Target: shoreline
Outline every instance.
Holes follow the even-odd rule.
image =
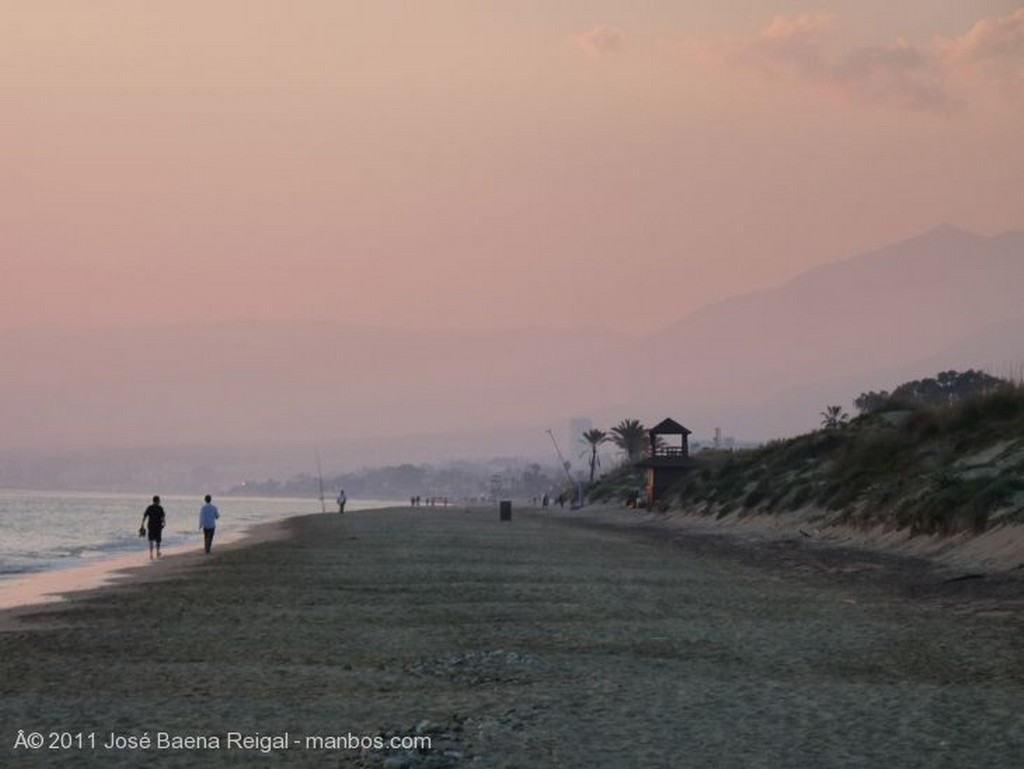
[[[33,615],[58,611],[97,592],[113,587],[136,585],[175,577],[200,563],[216,558],[219,552],[281,539],[289,536],[287,524],[291,516],[278,520],[255,524],[239,531],[233,531],[215,539],[213,549],[209,557],[205,554],[201,537],[195,541],[163,549],[160,559],[149,559],[148,541],[142,538],[139,552],[100,558],[90,563],[59,569],[35,572],[11,578],[0,583],[0,632],[16,631]]]
[[[902,558],[919,562],[920,568],[951,572],[981,571],[1014,579],[1024,578],[1024,526],[1004,526],[975,535],[960,533],[945,537],[922,535],[911,537],[908,532],[875,527],[866,530],[831,520],[827,515],[812,509],[779,514],[731,515],[718,519],[700,513],[677,510],[662,513],[628,509],[615,504],[595,503],[576,511],[547,511],[523,504],[517,508],[517,515],[547,517],[564,522],[621,530],[625,535],[634,529],[644,529],[655,536],[658,530],[684,537],[720,537],[738,549],[796,541],[813,549],[828,549],[877,558]],[[12,628],[11,618],[60,608],[89,593],[107,588],[171,578],[207,559],[199,537],[196,541],[165,548],[160,559],[149,560],[147,543],[143,539],[139,552],[101,558],[88,564],[27,574],[0,582],[0,633]],[[292,536],[289,522],[306,517],[319,517],[324,513],[301,513],[218,536],[211,558],[215,558],[219,551],[251,546]],[[372,509],[378,513],[408,512],[409,508],[397,505]],[[464,510],[478,514],[492,509],[488,505],[474,505]],[[449,510],[463,509],[455,504]]]
[[[723,520],[677,509],[668,513],[631,510],[614,504],[596,503],[575,511],[547,510],[523,504],[516,509],[516,517],[547,519],[563,525],[614,532],[620,535],[713,550],[720,555],[759,564],[760,568],[782,571],[783,565],[771,562],[778,550],[798,545],[806,555],[796,571],[832,572],[836,574],[870,572],[874,581],[883,581],[887,572],[903,583],[929,579],[923,576],[985,578],[997,582],[1024,583],[1024,526],[1015,528],[1011,539],[1000,547],[991,544],[996,534],[910,537],[905,531],[865,530],[829,521],[813,509],[777,515],[726,516]],[[201,540],[165,549],[160,560],[148,560],[148,547],[140,545],[140,552],[105,558],[86,565],[25,575],[0,586],[0,634],[38,625],[34,617],[46,616],[50,625],[61,612],[106,590],[195,575],[195,567],[217,560],[219,553],[290,538],[297,520],[324,517],[323,513],[304,513],[254,525],[217,540],[210,556],[204,554]],[[490,505],[464,507],[465,514],[486,515],[493,511]],[[396,506],[372,509],[376,513],[409,513],[411,508]],[[464,508],[453,505],[444,512],[456,512]],[[964,595],[979,591],[968,588]],[[787,569],[797,563],[790,559]]]

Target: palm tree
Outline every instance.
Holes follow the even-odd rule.
[[[606,432],[596,428],[593,428],[582,434],[581,439],[589,445],[590,455],[589,463],[590,469],[590,483],[593,483],[596,468],[601,464],[597,454],[598,446],[605,442],[610,438]]]
[[[644,455],[647,432],[642,423],[635,419],[623,419],[615,426],[610,429],[611,441],[619,448],[625,452],[630,462],[635,461]]]
[[[823,428],[827,430],[839,429],[845,426],[849,418],[848,414],[843,412],[841,406],[835,405],[826,406],[826,410],[819,413],[823,418],[821,423]]]

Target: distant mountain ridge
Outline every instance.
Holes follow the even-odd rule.
[[[665,397],[674,391],[706,404],[747,404],[817,380],[860,379],[864,373],[906,368],[988,328],[1024,318],[1024,233],[1014,232],[992,237],[980,236],[945,225],[914,238],[845,260],[817,267],[776,288],[732,298],[708,305],[646,340],[630,365],[635,370],[648,371],[658,386],[646,388],[649,398]],[[1006,358],[1024,360],[1024,346],[1004,337]],[[965,365],[973,358],[967,349],[954,358]],[[753,388],[761,397],[751,397]]]
[[[8,450],[54,446],[243,446],[246,450],[314,446],[385,462],[469,454],[551,453],[545,429],[565,424],[571,416],[587,415],[600,427],[630,416],[652,423],[670,415],[704,437],[718,427],[739,438],[762,439],[810,430],[827,402],[849,405],[863,389],[890,389],[906,379],[935,374],[937,368],[1024,364],[1024,232],[985,237],[945,225],[896,244],[809,270],[778,287],[711,303],[654,334],[639,338],[602,330],[523,329],[518,331],[449,333],[269,321],[93,330],[29,329],[0,331],[0,355],[6,375],[0,381],[0,433]],[[655,286],[636,301],[662,301],[672,287]],[[582,447],[566,446],[574,457]]]

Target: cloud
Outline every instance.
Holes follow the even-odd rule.
[[[1000,19],[979,21],[963,36],[952,41],[950,48],[951,55],[963,59],[986,62],[1011,60],[1020,65],[1024,60],[1024,6],[1006,17]]]
[[[960,109],[963,105],[962,99],[950,86],[941,59],[931,50],[911,45],[899,40],[895,45],[856,49],[839,58],[828,72],[826,81],[852,98],[871,103],[937,113],[949,113]]]
[[[944,115],[962,110],[997,91],[1001,99],[1024,102],[1024,7],[1005,17],[977,22],[964,35],[950,39],[937,38],[924,44],[899,39],[890,44],[838,50],[832,35],[836,17],[822,13],[776,18],[758,34],[750,37],[701,47],[703,53],[716,50],[721,63],[753,73],[769,82],[787,82],[830,92],[839,97],[856,103]]]
[[[1024,8],[1020,8],[1004,18],[978,21],[965,35],[950,41],[941,41],[937,44],[953,79],[961,81],[963,88],[991,85],[998,88],[1001,93],[1017,99],[1024,98]]]
[[[832,17],[824,14],[811,14],[793,18],[777,17],[757,38],[739,43],[731,58],[740,63],[776,77],[786,70],[812,75],[822,70],[825,64],[821,47],[832,23]]]
[[[830,34],[835,18],[829,15],[815,14],[790,18],[778,17],[755,38],[739,43],[731,59],[744,66],[777,77],[788,77],[800,83],[830,90],[843,97],[861,102],[935,112],[948,112],[958,107],[958,100],[945,86],[940,57],[930,48],[913,46],[902,40],[888,46],[863,47],[835,53]]]
[[[607,25],[599,25],[590,30],[575,37],[574,41],[582,50],[591,55],[599,55],[621,51],[625,45],[625,37],[622,31],[615,27]]]

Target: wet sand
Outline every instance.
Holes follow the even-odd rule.
[[[108,558],[101,558],[83,565],[64,569],[29,574],[0,581],[0,632],[24,625],[17,619],[38,613],[41,607],[79,598],[77,594],[121,583],[135,583],[163,579],[202,560],[205,556],[202,541],[162,548],[160,558],[150,558],[148,541],[142,538],[136,552]],[[288,536],[288,532],[280,521],[252,526],[245,531],[219,535],[214,541],[217,549],[245,546]]]
[[[624,511],[514,513],[512,522],[499,522],[497,510],[404,509],[294,518],[283,524],[290,537],[230,548],[148,572],[149,581],[122,582],[10,620],[18,626],[0,635],[0,766],[130,766],[553,767],[1012,767],[1024,752],[1024,657],[1021,580],[936,571],[925,562],[789,540],[745,540],[683,527],[670,531]],[[418,734],[432,739],[429,751],[347,749],[336,739]],[[162,734],[165,741],[206,738],[207,748],[134,748],[131,741]],[[32,749],[25,744],[34,732],[82,741],[85,746]],[[113,732],[122,747],[103,748]]]

